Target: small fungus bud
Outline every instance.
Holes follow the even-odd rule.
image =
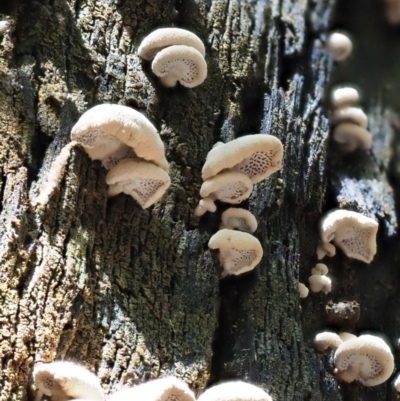
[[[321,292],[321,291],[326,294],[330,292],[331,292],[331,280],[326,276],[318,274],[319,275],[311,275],[308,280],[309,282],[310,290],[313,292]]]
[[[353,47],[352,43],[349,37],[342,33],[336,32],[330,34],[327,41],[326,45],[327,49],[332,55],[334,60],[338,62],[344,61],[351,54]]]
[[[341,345],[343,341],[342,340],[338,335],[338,334],[331,332],[323,332],[318,334],[317,334],[314,340],[314,344],[316,348],[320,351],[324,352],[325,351],[329,348],[331,348],[335,350]]]
[[[299,283],[298,286],[299,290],[299,294],[300,298],[304,298],[308,296],[309,292],[309,290],[303,283]]]

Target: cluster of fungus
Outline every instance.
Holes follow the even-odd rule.
[[[332,93],[331,98],[331,102],[333,109],[332,113],[330,117],[330,122],[333,127],[333,131],[332,135],[333,139],[338,145],[341,152],[346,153],[350,153],[358,149],[367,150],[371,148],[372,144],[372,139],[371,135],[367,129],[368,119],[366,115],[362,109],[354,106],[359,100],[359,95],[357,89],[350,87],[338,87]]]
[[[144,39],[139,47],[138,52],[139,56],[146,60],[153,60],[151,67],[153,72],[159,79],[162,85],[169,87],[173,87],[177,85],[178,81],[182,85],[188,88],[192,88],[203,83],[207,76],[207,65],[204,58],[205,54],[205,48],[203,42],[193,33],[184,29],[176,28],[160,28],[150,34]]]
[[[329,348],[335,350],[334,359],[334,374],[341,380],[347,382],[358,381],[365,386],[375,386],[383,383],[389,379],[393,372],[394,368],[394,358],[390,348],[382,338],[372,335],[362,335],[358,337],[352,334],[343,332],[338,334],[331,332],[319,333],[315,338],[314,343],[318,350],[324,352]]]
[[[58,401],[77,400],[84,401],[105,401],[106,397],[99,380],[94,374],[82,366],[71,362],[60,361],[38,365],[33,372],[33,377],[36,388],[36,394],[35,401],[40,401],[44,395]],[[196,401],[194,393],[184,381],[172,376],[168,376],[143,383],[130,388],[125,388],[114,393],[107,399],[111,401],[130,401],[135,400],[158,401]],[[241,381],[231,381],[216,385],[205,391],[197,400],[202,401],[234,401],[238,400],[245,401],[272,401],[271,397],[262,389],[252,384]]]
[[[215,212],[217,208],[215,201],[219,201],[231,204],[239,204],[250,196],[253,189],[253,185],[263,180],[281,168],[283,153],[283,146],[279,139],[271,135],[261,134],[243,136],[227,143],[217,142],[208,154],[202,170],[203,183],[200,190],[201,199],[195,211],[195,216],[201,216],[207,212]],[[251,235],[257,228],[257,222],[254,216],[247,210],[240,208],[229,208],[222,215],[222,221],[219,231],[211,237],[208,245],[211,250],[218,250],[218,256],[222,271],[221,277],[231,274],[238,275],[251,270],[259,263],[263,255],[263,250],[258,239]]]
[[[44,205],[48,202],[50,196],[61,180],[72,148],[78,145],[82,147],[92,160],[100,160],[103,166],[109,171],[106,177],[109,198],[123,192],[130,195],[139,203],[142,208],[147,208],[161,198],[170,185],[170,179],[168,173],[168,163],[165,157],[164,145],[156,129],[146,117],[137,111],[126,106],[111,104],[103,104],[94,107],[85,112],[71,130],[71,142],[64,147],[60,154],[55,160],[45,182],[42,186],[39,194],[33,203]]]

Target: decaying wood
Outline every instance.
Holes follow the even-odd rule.
[[[325,99],[333,65],[323,46],[335,5],[333,0],[208,0],[63,0],[33,1],[21,0],[0,5],[0,17],[10,22],[10,29],[1,37],[0,56],[0,370],[0,401],[34,399],[31,374],[34,363],[65,359],[81,362],[98,374],[107,393],[160,375],[173,374],[186,380],[198,394],[210,383],[240,377],[263,386],[277,400],[395,400],[390,383],[369,390],[357,385],[342,385],[334,379],[331,361],[316,352],[311,343],[315,334],[329,323],[325,308],[328,302],[353,301],[360,303],[360,320],[351,327],[386,332],[393,344],[399,336],[397,276],[393,255],[395,250],[397,192],[389,185],[388,171],[398,183],[398,157],[388,152],[395,138],[382,103],[370,104],[371,131],[375,142],[372,152],[344,160],[327,141],[329,129]],[[150,210],[143,210],[125,194],[107,201],[104,169],[77,148],[71,155],[64,180],[45,208],[29,206],[52,161],[68,141],[71,127],[88,107],[105,102],[125,104],[145,113],[158,129],[165,144],[172,182],[170,192]],[[256,187],[247,205],[260,222],[256,235],[263,245],[264,257],[258,268],[248,275],[217,280],[216,264],[206,246],[219,224],[219,213],[196,219],[192,213],[199,199],[202,163],[215,141],[227,141],[246,133],[271,133],[282,140],[285,150],[284,169]],[[375,216],[380,221],[379,252],[370,267],[338,255],[328,262],[335,286],[330,295],[313,294],[300,302],[297,281],[307,282],[309,271],[316,261],[317,225],[322,212],[338,205]],[[209,74],[204,84],[192,90],[162,88],[136,52],[142,38],[157,27],[188,27],[205,41]]]

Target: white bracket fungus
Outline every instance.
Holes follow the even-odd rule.
[[[276,137],[266,134],[256,134],[244,136],[224,144],[220,144],[212,148],[208,154],[202,170],[202,177],[204,181],[216,175],[222,171],[228,169],[246,174],[251,179],[253,183],[258,183],[282,168],[283,148],[281,141]]]
[[[235,229],[246,232],[251,233],[256,232],[258,224],[256,218],[252,213],[247,210],[240,208],[229,208],[223,212],[221,218],[222,222],[220,226],[220,230],[225,228],[230,229]]]
[[[352,106],[360,100],[359,92],[355,88],[351,87],[340,87],[334,89],[331,94],[331,101],[332,107],[336,109],[341,108]]]
[[[71,362],[61,361],[39,365],[34,368],[33,375],[34,381],[37,388],[36,401],[40,401],[44,394],[60,401],[66,401],[70,398],[80,398],[93,401],[105,401],[105,396],[98,378],[92,373],[84,367]]]
[[[329,348],[331,348],[335,350],[341,345],[343,341],[339,336],[339,335],[333,332],[323,332],[317,334],[314,340],[314,344],[316,348],[320,351],[324,352],[325,351]]]
[[[327,40],[326,45],[327,50],[332,54],[334,60],[338,62],[344,61],[351,54],[353,47],[352,43],[349,37],[342,33],[335,32],[330,34]]]
[[[196,209],[194,213],[196,216],[200,216],[207,211],[211,211],[212,212],[216,210],[214,203],[215,200],[220,200],[227,203],[234,204],[240,203],[249,197],[253,189],[253,184],[250,178],[246,175],[239,172],[227,171],[228,172],[223,172],[211,178],[203,183],[200,192],[203,201]]]
[[[143,40],[138,49],[138,55],[146,60],[152,60],[160,50],[173,45],[185,45],[196,49],[204,58],[205,52],[204,44],[197,35],[187,30],[179,28],[160,28],[151,33]]]
[[[315,267],[311,269],[311,274],[314,275],[327,275],[329,271],[328,267],[325,264],[321,263],[317,263]]]
[[[208,245],[210,249],[214,250],[219,249],[219,258],[220,264],[223,269],[221,276],[222,277],[229,275],[238,275],[253,270],[259,263],[263,255],[263,250],[259,240],[250,234],[234,230],[224,229],[219,231],[210,238]]]
[[[341,339],[344,342],[349,340],[356,339],[357,337],[356,335],[346,332],[339,332],[338,335]]]
[[[313,292],[321,292],[321,291],[326,294],[330,292],[331,292],[331,281],[329,277],[322,275],[318,274],[316,275],[312,275],[308,278],[310,290]]]
[[[335,127],[332,136],[335,142],[339,144],[340,151],[344,153],[350,153],[358,149],[367,150],[371,148],[372,144],[372,137],[370,133],[364,128],[356,124],[352,123],[348,123],[344,122]]]
[[[378,223],[374,220],[359,213],[351,211],[337,209],[329,212],[320,219],[320,236],[323,243],[328,243],[332,241],[349,257],[357,259],[369,264],[376,253],[376,237],[378,229]]]
[[[92,160],[101,160],[105,167],[109,168],[117,164],[119,160],[136,155],[136,156],[151,162],[165,170],[168,171],[168,163],[165,157],[164,145],[156,129],[144,115],[129,107],[121,105],[111,104],[101,104],[90,109],[85,112],[71,130],[71,140],[76,141],[83,147]]]
[[[141,401],[195,401],[195,397],[193,393],[185,382],[174,377],[166,377],[160,379],[152,380],[146,383],[138,385],[132,388],[128,388],[117,392],[110,396],[109,401],[130,401],[134,400]]]
[[[126,159],[119,162],[116,166],[111,168],[106,177],[106,182],[109,186],[108,191],[108,196],[111,197],[123,192],[124,193],[132,196],[140,205],[144,210],[152,205],[163,196],[170,185],[170,177],[164,170],[154,164],[143,161],[134,160],[130,159]]]
[[[258,387],[252,384],[241,381],[230,381],[215,385],[207,390],[202,394],[198,397],[198,401],[272,401],[272,398],[265,391]]]
[[[203,83],[207,76],[207,65],[203,56],[195,49],[188,46],[180,45],[168,47],[162,50],[157,54],[152,63],[152,70],[156,76],[160,77],[160,82],[166,87],[172,87],[176,86],[177,82],[186,87],[191,88],[195,87]]]
[[[346,382],[351,382],[356,380],[367,386],[375,386],[387,381],[392,374],[394,369],[394,359],[390,347],[381,338],[371,335],[361,335],[360,337],[343,342],[338,348],[335,353],[334,359],[335,367],[335,373],[337,377]]]
[[[305,298],[307,297],[309,293],[309,289],[302,283],[300,283],[298,284],[299,294],[300,298]]]
[[[319,242],[316,252],[317,256],[318,261],[319,260],[323,259],[327,254],[328,257],[332,257],[335,256],[336,252],[336,250],[335,246],[329,243],[325,243]]]
[[[363,128],[367,128],[368,120],[367,116],[362,109],[355,107],[342,107],[344,108],[339,108],[335,110],[330,118],[330,123],[333,125],[337,125],[341,123],[346,122],[353,123]]]

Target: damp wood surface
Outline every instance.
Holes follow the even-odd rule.
[[[209,385],[227,379],[242,379],[262,386],[277,401],[327,401],[396,400],[390,381],[375,388],[341,384],[334,378],[331,355],[321,356],[313,347],[314,334],[334,325],[332,315],[339,302],[348,302],[349,308],[359,305],[359,314],[349,312],[351,329],[385,332],[398,359],[397,341],[400,329],[397,262],[398,258],[396,209],[400,171],[398,134],[388,122],[386,105],[378,95],[366,103],[374,144],[372,151],[346,161],[330,146],[326,94],[336,67],[322,45],[334,17],[335,0],[179,0],[80,0],[6,1],[0,5],[0,19],[7,19],[11,26],[0,38],[0,401],[29,401],[35,399],[31,375],[35,363],[64,359],[82,363],[99,376],[106,394],[157,377],[172,374],[185,380],[198,395]],[[71,128],[86,109],[105,102],[127,105],[145,114],[157,128],[166,147],[172,184],[165,198],[146,211],[125,194],[107,200],[104,168],[77,148],[72,152],[64,179],[44,209],[29,206],[55,157],[69,140]],[[244,204],[258,219],[259,227],[255,234],[263,246],[264,256],[256,270],[240,277],[217,278],[217,262],[207,249],[208,240],[218,228],[221,210],[197,220],[192,214],[199,200],[202,164],[214,143],[258,132],[275,135],[283,142],[285,152],[282,170],[256,186],[250,199]],[[313,294],[301,301],[298,295],[298,280],[305,283],[316,260],[318,220],[324,211],[339,206],[366,213],[379,220],[378,254],[370,266],[347,259],[341,254],[328,261],[334,288],[329,295]],[[136,53],[142,38],[157,27],[183,27],[196,33],[205,43],[208,77],[202,86],[189,90],[182,87],[168,90],[160,86],[148,65]]]

